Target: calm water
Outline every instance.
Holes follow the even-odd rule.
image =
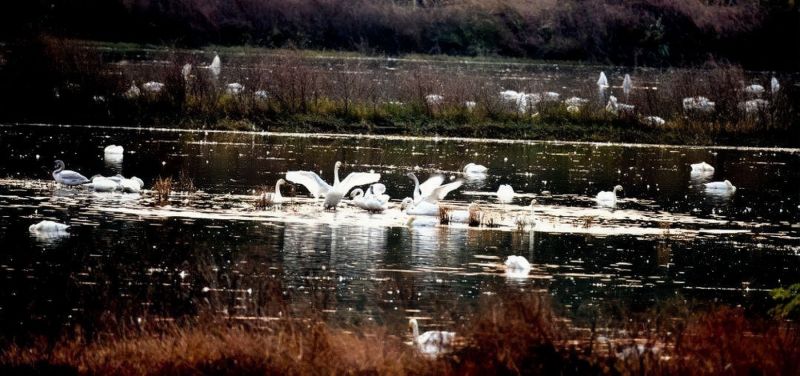
[[[485,296],[515,290],[547,290],[569,315],[612,312],[619,307],[642,311],[674,297],[737,304],[762,310],[769,308],[768,289],[800,282],[800,150],[787,150],[522,142],[479,142],[468,140],[338,137],[84,127],[0,126],[0,279],[0,336],[34,333],[52,334],[77,325],[87,329],[110,318],[133,323],[140,319],[173,318],[206,310],[247,319],[306,314],[309,308],[323,311],[328,319],[355,323],[371,321],[401,328],[408,316],[427,317],[424,326],[450,326]],[[463,164],[474,161],[490,167],[486,179],[471,180],[448,198],[448,205],[461,209],[476,201],[498,228],[470,228],[465,225],[417,226],[395,207],[383,214],[368,214],[343,204],[337,212],[322,212],[299,185],[290,204],[267,210],[254,209],[254,189],[273,183],[289,169],[315,170],[330,181],[336,160],[346,162],[342,172],[373,170],[380,173],[394,202],[410,195],[413,185],[404,175],[412,170],[422,177],[437,171],[456,179]],[[190,175],[200,192],[190,195],[173,195],[169,206],[156,206],[152,195],[100,194],[56,187],[49,176],[54,158],[87,175],[119,173],[141,177],[149,188],[158,176]],[[690,176],[689,164],[704,161],[716,167],[713,180],[729,179],[739,188],[732,197],[708,196]],[[48,239],[31,235],[26,227],[45,218],[71,224],[69,236]],[[506,255],[524,255],[534,266],[528,278],[508,278],[500,266]],[[620,183],[625,188],[616,210],[596,207],[591,197]],[[537,199],[535,231],[516,229],[515,218],[526,213],[531,198]],[[490,195],[501,184],[511,184],[519,195],[512,204],[500,204]],[[122,162],[104,161],[103,146],[121,144],[126,151]]]

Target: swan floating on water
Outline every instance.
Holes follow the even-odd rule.
[[[608,80],[604,72],[601,72],[599,76],[599,78],[597,82],[597,86],[601,89],[604,89],[609,87]]]
[[[514,198],[516,194],[511,186],[507,184],[503,184],[497,189],[496,195],[499,201],[504,202],[511,202]]]
[[[468,163],[470,164],[465,165],[462,171],[466,174],[485,174],[488,170],[488,168],[482,165],[477,164],[473,163]]]
[[[29,226],[29,232],[33,233],[44,234],[65,233],[69,227],[68,225],[52,221],[47,220],[43,220],[38,223]]]
[[[709,164],[705,162],[699,162],[701,163],[690,164],[692,172],[714,172],[715,168]]]
[[[57,183],[68,186],[75,186],[85,184],[91,181],[82,174],[71,170],[64,170],[65,166],[64,162],[60,160],[55,160],[55,169],[52,173],[53,178]]]
[[[596,198],[596,202],[601,205],[608,206],[615,206],[617,201],[617,197],[616,193],[623,190],[623,187],[620,185],[616,185],[612,191],[602,191],[597,194]]]
[[[121,188],[119,182],[99,175],[94,175],[90,183],[86,184],[87,187],[97,192],[112,192],[117,190]]]
[[[707,192],[714,193],[731,193],[735,192],[737,188],[728,180],[723,181],[711,182],[704,184]]]
[[[212,61],[212,62],[208,67],[208,68],[215,77],[219,76],[221,72],[221,60],[219,56],[220,55],[215,55],[215,56]]]
[[[104,148],[104,154],[107,155],[121,155],[124,153],[124,149],[122,146],[114,145],[109,145]]]
[[[506,275],[510,277],[518,278],[522,278],[527,277],[531,269],[531,266],[528,260],[522,256],[518,256],[512,255],[507,257],[504,264],[506,268]]]
[[[323,208],[328,209],[335,209],[338,204],[345,195],[354,187],[378,182],[381,174],[373,173],[355,172],[351,173],[340,182],[338,171],[342,164],[339,160],[334,165],[334,182],[333,187],[320,178],[316,173],[308,171],[290,171],[286,173],[286,180],[294,183],[303,185],[315,198],[324,197]]]
[[[427,331],[421,334],[419,332],[418,324],[416,319],[413,318],[409,320],[409,327],[412,332],[413,342],[419,351],[428,356],[435,356],[450,349],[454,343],[455,333],[446,331]]]

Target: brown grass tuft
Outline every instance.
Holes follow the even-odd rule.
[[[168,203],[171,194],[173,189],[173,180],[171,177],[163,178],[159,177],[155,182],[153,189],[156,193],[157,204],[163,205]]]

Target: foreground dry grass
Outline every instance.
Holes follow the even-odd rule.
[[[0,355],[0,370],[4,374],[109,374],[132,375],[155,374],[524,374],[595,374],[624,375],[640,374],[737,375],[795,375],[800,369],[800,337],[796,326],[781,322],[747,319],[739,309],[720,308],[682,318],[673,317],[656,326],[656,320],[634,321],[627,330],[629,337],[609,340],[598,334],[580,334],[553,313],[547,300],[537,296],[521,296],[494,301],[460,328],[458,346],[450,354],[431,360],[404,343],[404,338],[376,326],[352,331],[334,328],[318,320],[280,320],[244,324],[228,321],[200,324],[163,324],[122,333],[108,333],[89,340],[77,336],[50,344],[42,342],[31,345],[5,347]]]

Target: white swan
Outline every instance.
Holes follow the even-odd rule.
[[[185,81],[187,81],[189,80],[192,68],[192,64],[188,63],[187,63],[182,67],[181,72],[182,76]]]
[[[684,110],[687,111],[712,112],[715,108],[715,102],[711,101],[707,98],[702,96],[691,97],[683,98],[682,103]]]
[[[139,97],[141,93],[140,89],[136,85],[135,81],[133,81],[130,87],[124,94],[125,97],[131,99]]]
[[[757,98],[759,99],[753,99],[749,100],[739,103],[739,109],[744,111],[745,113],[750,114],[759,112],[767,110],[769,107],[769,101],[763,99]]]
[[[352,198],[350,202],[351,204],[369,212],[376,213],[382,212],[388,209],[388,200],[383,201],[382,198],[372,193],[372,187],[366,195],[361,188],[355,188],[351,194]]]
[[[244,86],[237,82],[233,82],[235,83],[231,83],[227,84],[226,89],[226,93],[232,95],[237,95],[244,91]]]
[[[596,198],[596,202],[601,205],[610,206],[615,206],[617,201],[616,193],[623,190],[623,187],[620,185],[616,185],[612,191],[602,191],[597,194]]]
[[[119,155],[124,153],[124,149],[122,146],[114,145],[109,145],[104,148],[104,154],[107,155]]]
[[[282,178],[277,180],[275,187],[274,192],[267,192],[263,194],[265,201],[274,205],[281,204],[285,202],[285,198],[281,195],[280,186],[287,182]]]
[[[627,104],[619,103],[616,97],[612,95],[610,96],[605,110],[614,114],[623,113],[633,113],[635,109],[635,106]]]
[[[771,80],[771,92],[773,95],[777,93],[780,89],[780,85],[777,79],[778,78],[772,77]]]
[[[713,182],[705,183],[705,188],[707,192],[714,193],[731,193],[735,192],[737,188],[728,180],[725,180],[721,182]]]
[[[65,166],[64,162],[60,160],[55,160],[55,169],[52,174],[55,181],[60,184],[70,186],[75,186],[84,184],[89,182],[89,179],[77,172],[70,170],[64,170]]]
[[[454,343],[455,336],[455,332],[439,331],[427,331],[421,334],[419,332],[418,324],[416,319],[413,318],[409,320],[409,327],[412,332],[413,342],[417,349],[424,354],[431,356],[435,356],[450,349]]]
[[[753,84],[746,87],[745,87],[744,91],[749,94],[752,94],[759,95],[764,93],[765,89],[762,85],[757,84]]]
[[[221,60],[219,56],[220,55],[215,55],[214,59],[213,59],[211,64],[208,67],[212,74],[216,77],[220,75],[221,71]]]
[[[465,165],[463,169],[464,174],[473,175],[485,174],[488,170],[488,168],[482,165],[477,164],[473,163],[468,163],[470,164]]]
[[[690,164],[691,168],[692,172],[714,172],[714,167],[709,164],[705,162],[701,162],[701,163]]]
[[[574,96],[565,100],[564,99],[564,104],[569,107],[570,106],[580,107],[588,103],[589,101],[588,99],[584,99],[576,96]]]
[[[664,119],[660,117],[656,116],[647,116],[642,119],[642,120],[644,124],[652,126],[662,126],[666,123]]]
[[[629,95],[632,90],[632,81],[629,74],[625,74],[623,81],[623,86],[622,84],[623,92],[627,98]]]
[[[112,192],[122,188],[121,187],[117,180],[116,181],[109,178],[98,175],[94,175],[91,180],[91,183],[86,184],[87,187],[97,192]]]
[[[402,201],[399,209],[409,215],[432,216],[439,216],[439,207],[438,203],[429,202],[424,200],[419,202],[415,203],[413,199],[406,197]]]
[[[602,73],[601,71],[599,78],[597,82],[597,86],[602,89],[608,88],[609,86],[607,78],[603,71]]]
[[[504,262],[506,275],[509,277],[518,278],[523,278],[527,277],[531,269],[531,265],[525,257],[512,255],[507,257],[506,261]]]
[[[441,95],[435,94],[430,94],[425,96],[425,99],[428,105],[438,105],[442,103],[444,99],[445,98]]]
[[[37,223],[29,226],[29,232],[34,233],[46,234],[49,233],[65,233],[69,226],[67,225],[48,220],[44,220]]]
[[[163,83],[151,81],[147,82],[142,85],[143,89],[149,92],[154,93],[159,93],[165,86]]]
[[[514,198],[516,194],[511,186],[507,184],[504,184],[499,187],[496,193],[497,198],[501,202],[511,202]]]
[[[315,198],[324,197],[323,208],[328,209],[335,209],[338,204],[345,195],[353,188],[357,186],[375,183],[380,179],[380,174],[374,173],[355,172],[351,173],[344,179],[340,181],[338,171],[342,163],[337,161],[334,167],[334,186],[328,184],[315,173],[308,171],[290,171],[286,173],[286,180],[305,186]]]
[[[444,198],[450,192],[458,188],[463,184],[463,180],[457,180],[454,182],[442,185],[444,179],[441,175],[436,175],[430,178],[424,183],[420,185],[415,173],[408,173],[407,176],[415,182],[415,188],[413,194],[413,203],[418,204],[423,201],[431,203],[436,203]]]

